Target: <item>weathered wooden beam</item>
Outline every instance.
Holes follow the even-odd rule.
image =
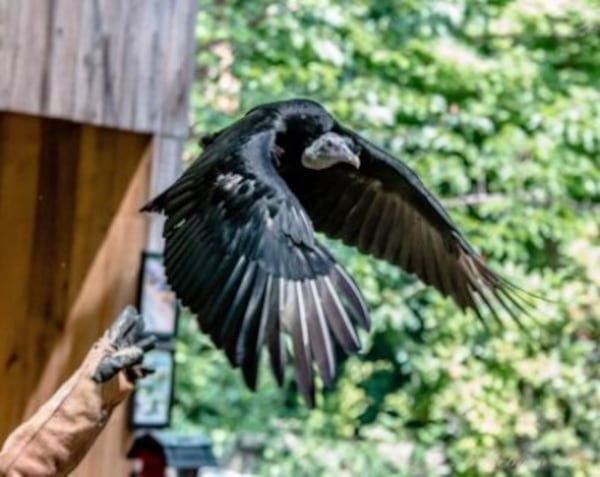
[[[181,172],[182,157],[184,142],[178,139],[164,136],[155,136],[152,145],[152,156],[150,174],[150,181],[148,191],[148,201],[163,191],[175,181],[179,176]],[[147,217],[149,222],[146,249],[152,252],[163,252],[164,242],[162,235],[162,231],[164,222],[164,217],[158,214],[151,214]]]
[[[0,0],[0,110],[28,113],[123,129],[185,139],[188,128],[188,96],[193,79],[194,53],[194,28],[197,5],[195,0],[168,1],[164,0],[57,0],[41,2],[37,0]]]

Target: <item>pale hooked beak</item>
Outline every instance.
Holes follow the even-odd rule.
[[[307,168],[317,170],[325,169],[339,163],[344,163],[349,164],[357,169],[360,167],[360,157],[354,152],[352,139],[340,135],[332,132],[328,132],[317,139],[308,147],[305,150],[302,156],[302,165]]]

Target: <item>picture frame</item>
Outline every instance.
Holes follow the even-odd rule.
[[[132,428],[160,428],[169,427],[171,420],[171,411],[173,402],[175,371],[174,353],[172,347],[169,343],[158,344],[156,348],[146,352],[142,365],[151,367],[155,372],[137,381],[130,408],[130,424]]]
[[[179,315],[179,307],[175,294],[168,285],[164,266],[162,253],[143,252],[141,262],[138,287],[138,309],[144,320],[145,326],[144,333],[154,335],[160,338],[173,338],[176,334]]]

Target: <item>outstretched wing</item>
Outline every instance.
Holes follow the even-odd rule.
[[[206,149],[201,159],[192,165],[174,185],[146,206],[144,210],[162,210],[167,216],[165,227],[165,264],[168,280],[181,302],[197,314],[201,329],[210,335],[215,344],[224,350],[233,366],[241,366],[246,383],[252,388],[256,386],[258,361],[263,347],[268,347],[272,368],[278,381],[282,383],[287,350],[286,334],[291,337],[291,346],[298,388],[310,405],[314,403],[313,360],[317,364],[325,384],[331,384],[336,371],[333,337],[347,353],[356,351],[360,347],[354,324],[368,327],[368,314],[361,295],[352,280],[323,247],[315,241],[313,227],[301,205],[275,170],[272,161],[277,120],[257,112],[244,118],[220,134]]]
[[[415,274],[425,283],[433,286],[445,296],[450,296],[463,309],[472,308],[481,320],[480,307],[482,303],[490,309],[494,317],[498,319],[497,311],[504,307],[519,324],[518,313],[526,311],[517,289],[490,269],[482,258],[469,244],[453,223],[444,209],[411,169],[347,128],[337,126],[337,132],[352,137],[360,148],[361,167],[357,169],[341,164],[326,170],[314,171],[305,169],[285,178],[311,218],[316,229],[364,252],[399,266],[407,272]]]

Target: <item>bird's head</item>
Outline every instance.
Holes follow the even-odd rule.
[[[303,166],[310,169],[316,170],[320,170],[328,168],[340,163],[346,163],[358,169],[360,164],[357,147],[352,139],[333,132],[327,132],[319,137],[304,150],[301,160]]]

